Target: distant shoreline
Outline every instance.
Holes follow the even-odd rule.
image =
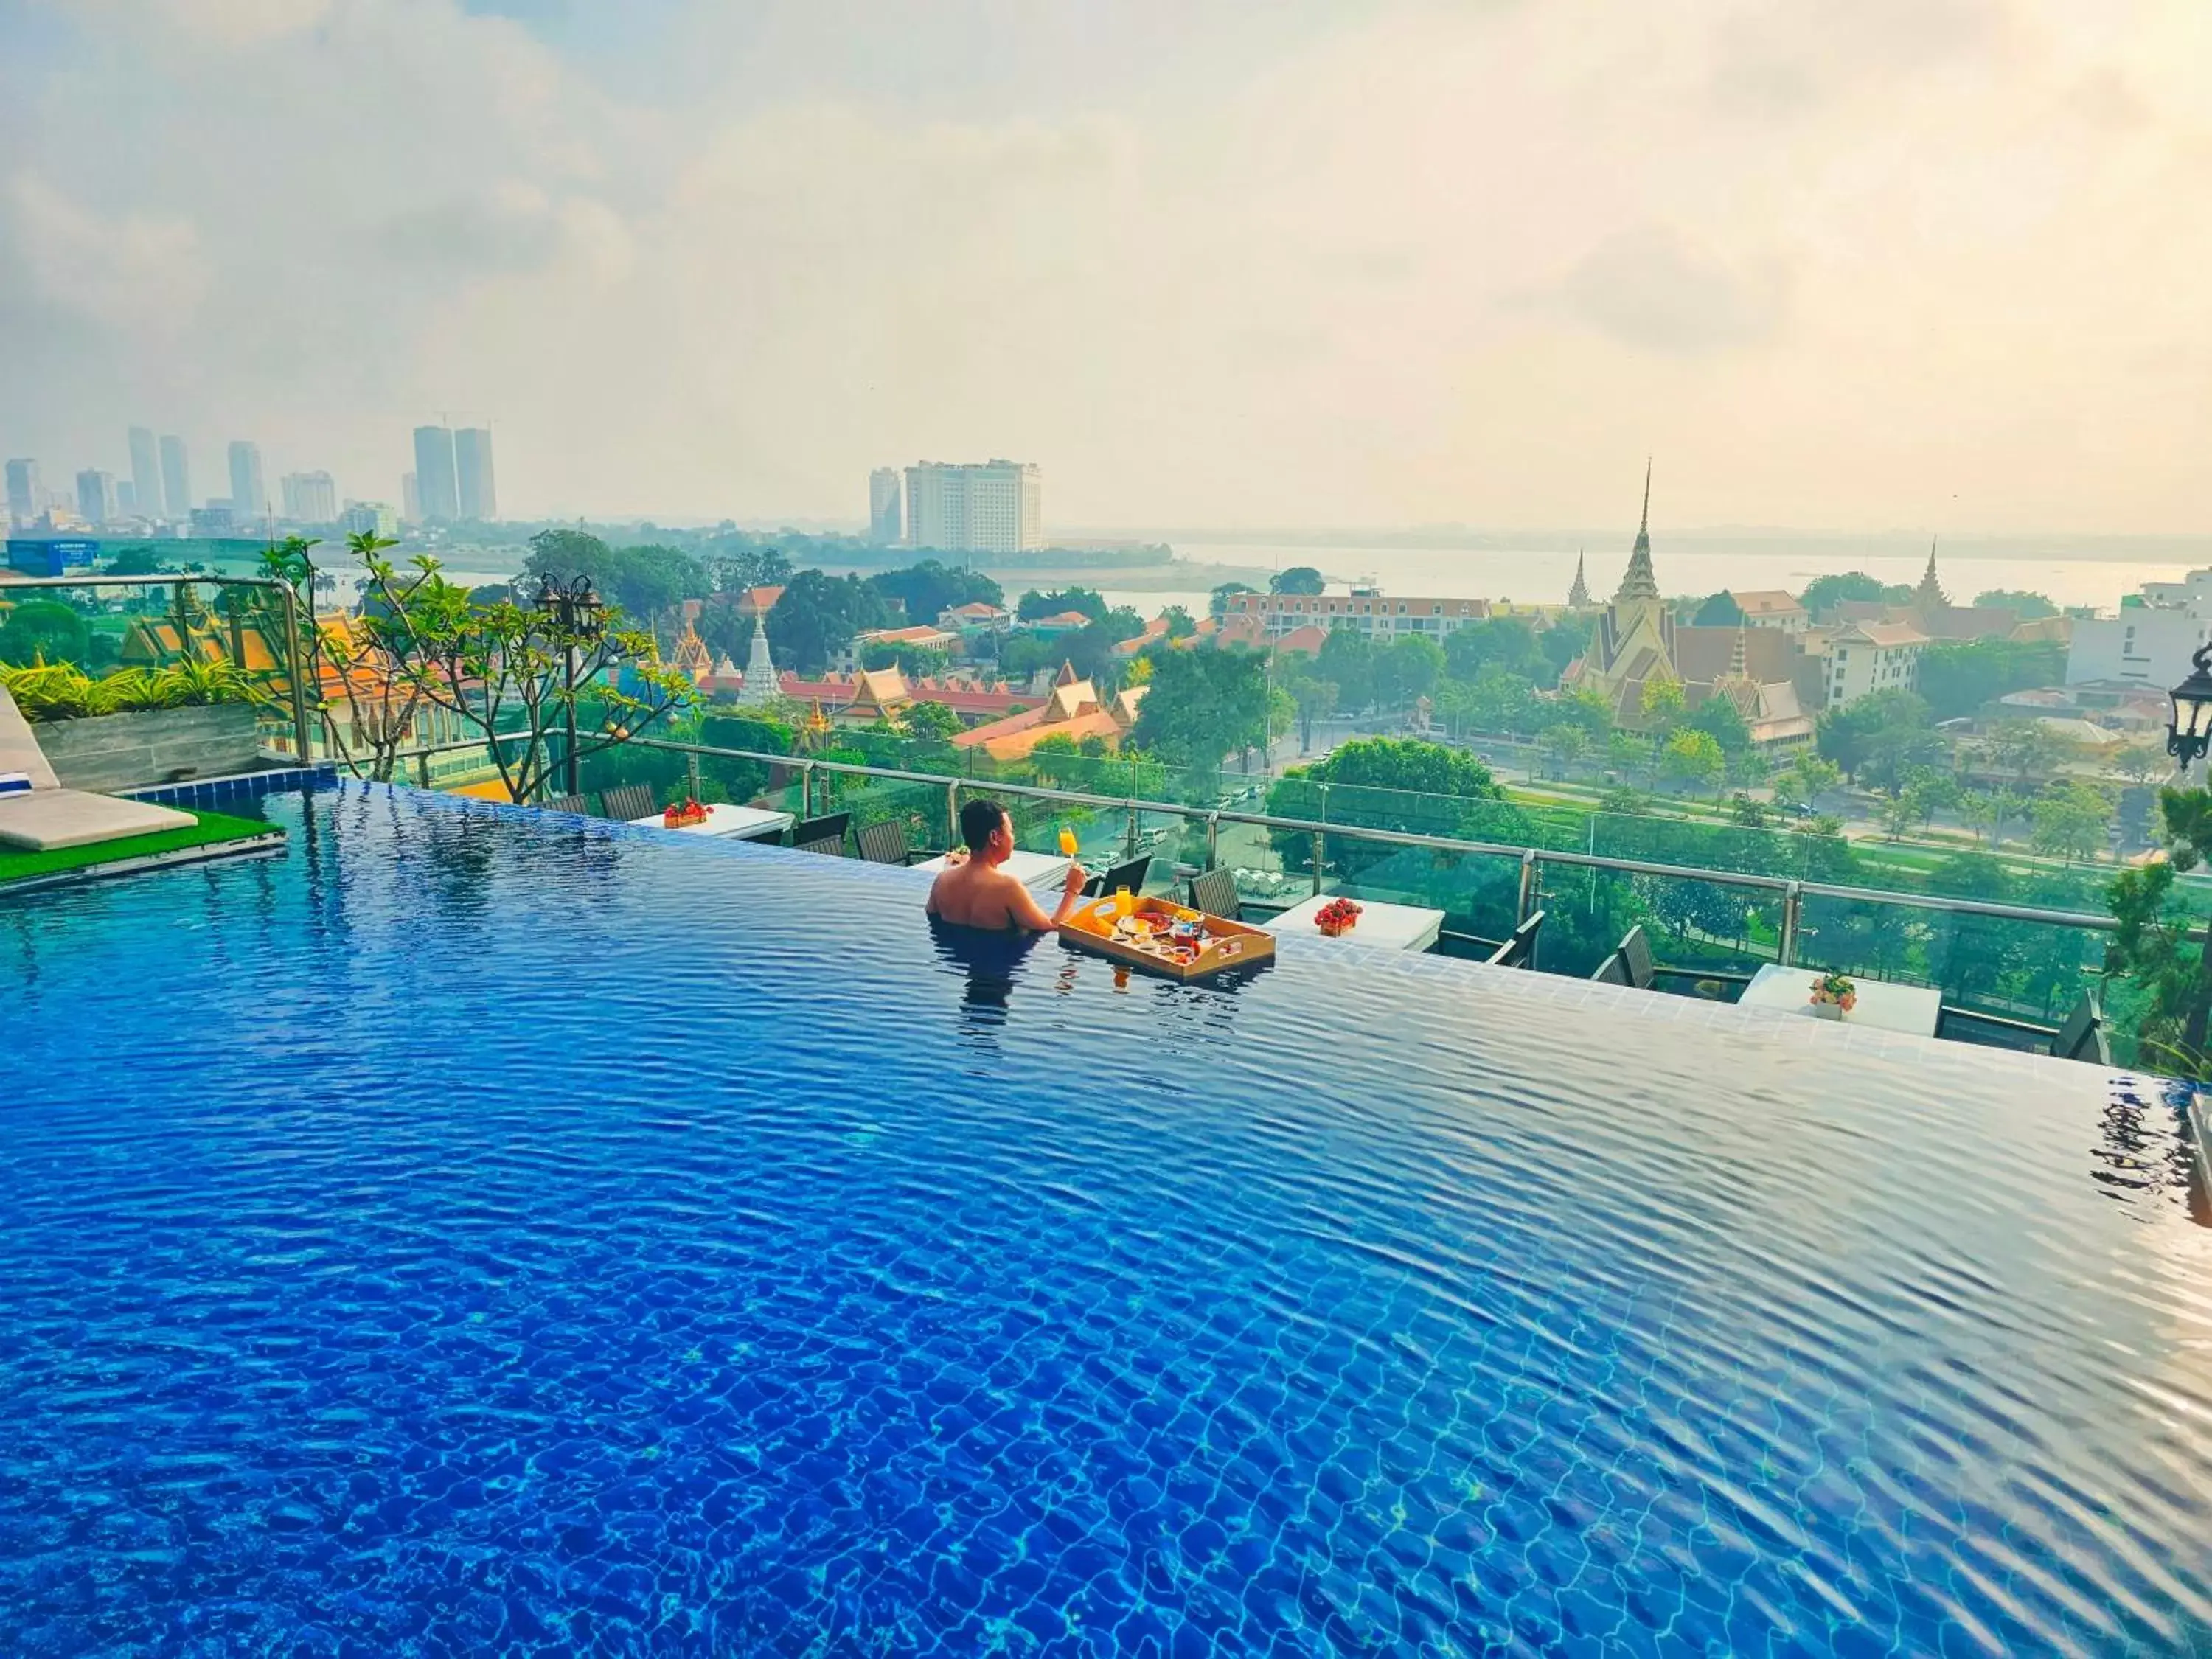
[[[1237,580],[1264,590],[1272,574],[1267,568],[1177,559],[1164,563],[1088,564],[1064,568],[1025,566],[1006,568],[977,559],[970,568],[999,583],[1010,594],[1073,586],[1143,592],[1210,593],[1213,587]],[[820,567],[830,574],[871,575],[891,567],[825,563]]]

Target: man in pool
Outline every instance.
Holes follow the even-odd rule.
[[[928,915],[943,921],[988,931],[1050,931],[1074,908],[1088,874],[1079,863],[1070,863],[1058,908],[1048,917],[1024,885],[1000,868],[1014,850],[1014,831],[1007,811],[996,801],[972,799],[961,808],[960,828],[966,846],[950,854],[946,867],[935,879],[926,905]]]

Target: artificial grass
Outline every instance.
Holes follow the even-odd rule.
[[[0,888],[15,880],[88,869],[118,861],[176,852],[280,832],[270,823],[213,812],[198,812],[196,824],[88,846],[35,852],[0,848]]]

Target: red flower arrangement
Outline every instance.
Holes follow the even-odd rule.
[[[687,797],[683,802],[667,806],[664,811],[664,827],[672,829],[685,827],[705,822],[709,815],[708,809],[696,799]]]
[[[1353,927],[1363,907],[1348,898],[1338,897],[1322,908],[1316,915],[1316,924],[1325,937],[1338,937]]]

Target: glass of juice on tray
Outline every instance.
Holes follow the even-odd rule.
[[[1127,917],[1133,914],[1135,907],[1134,900],[1128,887],[1124,885],[1116,888],[1113,897],[1117,916]]]

